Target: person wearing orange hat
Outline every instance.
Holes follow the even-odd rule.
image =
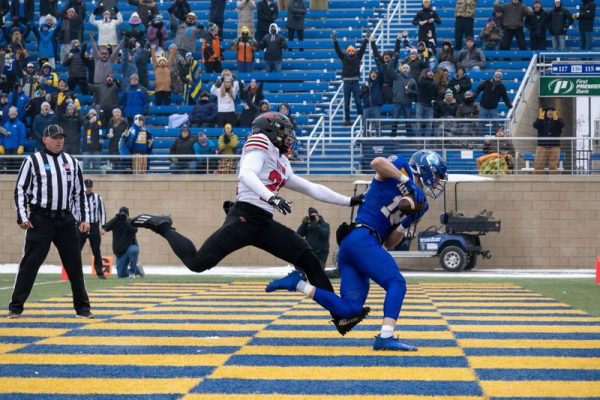
[[[360,89],[359,84],[361,60],[366,50],[370,35],[367,33],[358,51],[351,45],[346,48],[346,53],[342,52],[337,40],[337,34],[333,32],[332,37],[335,51],[342,62],[342,73],[344,97],[344,125],[350,125],[350,100],[353,95],[358,116],[362,115],[363,111],[360,99]]]

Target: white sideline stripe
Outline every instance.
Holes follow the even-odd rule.
[[[408,271],[401,269],[404,276],[411,277],[432,277],[448,279],[482,278],[531,278],[535,279],[544,278],[562,279],[585,278],[593,279],[595,275],[595,270],[591,268],[587,269],[526,269],[520,270],[499,268],[495,269],[474,270],[467,272],[452,273],[441,270],[427,271]],[[241,277],[278,277],[287,275],[292,269],[290,265],[278,267],[247,266],[216,267],[202,273],[201,275]],[[170,276],[199,275],[183,266],[145,266],[146,275],[165,275]],[[61,266],[51,265],[44,265],[39,270],[39,274],[61,274]],[[0,273],[17,273],[18,264],[0,264]],[[84,274],[92,274],[90,265],[84,265]]]
[[[62,280],[57,280],[59,281],[50,281],[46,282],[34,283],[34,286],[49,284],[53,284],[63,282]],[[3,290],[14,289],[14,286],[11,286],[7,287],[0,287],[0,290]]]

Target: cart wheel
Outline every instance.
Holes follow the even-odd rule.
[[[465,251],[460,247],[456,246],[447,246],[441,251],[440,256],[440,261],[441,267],[448,271],[453,272],[458,272],[462,271],[465,267],[467,263],[467,255]]]
[[[464,268],[465,272],[466,271],[474,269],[477,263],[477,254],[473,253],[467,253],[468,260]]]

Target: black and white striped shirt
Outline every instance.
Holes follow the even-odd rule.
[[[86,198],[88,205],[90,219],[89,220],[90,223],[98,223],[103,227],[106,223],[106,214],[105,209],[104,202],[102,198],[99,194],[91,192],[93,193],[86,193]]]
[[[83,173],[79,162],[69,154],[62,152],[58,156],[45,151],[40,151],[28,156],[23,162],[18,175],[14,194],[14,198],[17,211],[17,220],[19,224],[29,221],[28,212],[36,208],[52,211],[70,211],[75,215],[83,215],[82,221],[89,221],[89,212],[85,198],[85,188],[83,180]]]

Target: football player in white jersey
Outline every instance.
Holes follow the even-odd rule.
[[[133,226],[152,230],[165,238],[175,253],[190,270],[200,273],[215,266],[226,256],[234,251],[247,246],[254,246],[303,269],[310,284],[322,289],[333,292],[332,286],[321,266],[319,259],[309,246],[307,242],[294,231],[273,219],[274,209],[284,214],[292,212],[291,203],[279,196],[279,191],[283,186],[324,202],[346,206],[353,206],[362,203],[362,195],[351,197],[344,196],[322,185],[313,183],[294,174],[289,161],[286,156],[295,140],[292,124],[286,116],[277,112],[266,112],[257,117],[252,124],[252,133],[245,142],[240,163],[239,179],[236,202],[229,210],[222,226],[208,238],[198,251],[193,242],[172,228],[172,219],[168,216],[160,216],[141,214],[131,220]],[[345,322],[333,316],[336,326],[341,333],[340,327]]]

